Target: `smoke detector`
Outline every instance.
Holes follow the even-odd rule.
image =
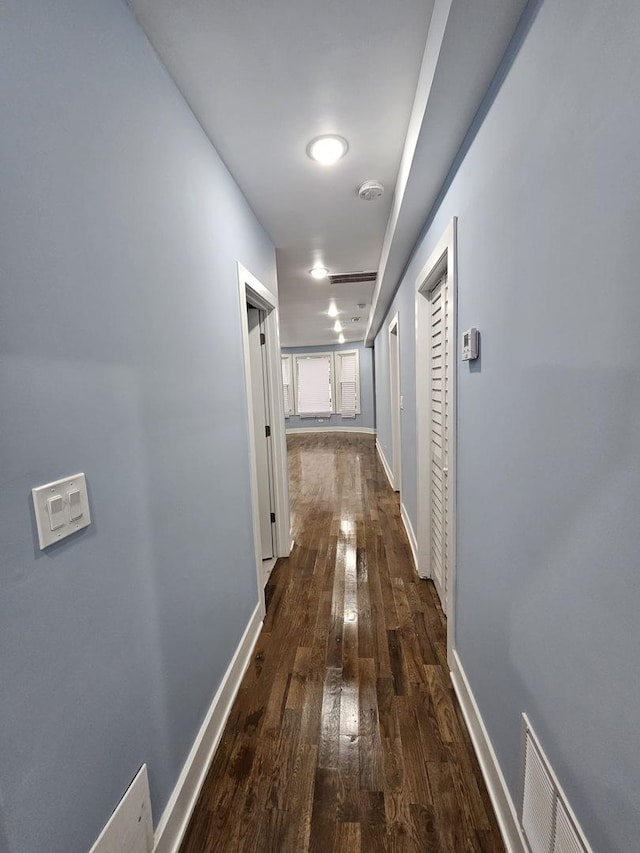
[[[384,192],[384,187],[381,182],[374,180],[367,180],[358,189],[358,195],[360,199],[368,201],[374,200],[381,197]]]

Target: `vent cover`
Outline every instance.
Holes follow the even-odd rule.
[[[531,732],[527,730],[525,748],[524,792],[522,816],[522,824],[532,853],[550,853],[553,830],[555,795],[553,783],[549,775],[531,736]]]
[[[553,849],[553,853],[584,853],[585,849],[581,842],[577,832],[561,800],[557,802],[555,833]]]
[[[590,848],[567,802],[566,798],[525,714],[523,715],[524,725],[524,772],[521,823],[530,853],[592,853]]]
[[[329,278],[331,285],[370,283],[375,282],[377,275],[376,271],[371,271],[367,272],[356,272],[337,274],[330,274]]]

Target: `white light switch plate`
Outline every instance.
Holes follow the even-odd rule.
[[[65,538],[78,530],[88,526],[91,522],[85,476],[82,472],[71,477],[60,480],[32,489],[32,494],[39,540],[41,550]]]

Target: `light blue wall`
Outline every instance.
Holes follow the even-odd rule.
[[[359,353],[360,381],[360,404],[361,412],[354,418],[343,419],[340,414],[333,414],[328,418],[319,419],[313,418],[301,418],[293,415],[285,420],[286,429],[315,428],[356,428],[360,427],[370,429],[375,428],[373,367],[373,349],[364,347],[363,343],[349,343],[342,345],[314,346],[282,349],[282,353],[335,352],[358,349]]]
[[[258,600],[251,528],[236,259],[274,289],[275,255],[272,245],[143,35],[127,5],[119,0],[8,0],[3,6],[0,34],[0,410],[0,768],[0,850],[7,853],[86,853],[141,763],[148,762],[155,819],[159,818],[209,704]],[[87,474],[93,522],[89,529],[44,552],[38,551],[30,495],[31,487],[81,470]]]
[[[473,368],[458,362],[458,482],[457,647],[515,803],[519,800],[520,714],[526,710],[595,852],[636,852],[640,835],[640,740],[638,736],[640,625],[640,372],[634,345],[640,308],[638,280],[640,92],[640,5],[634,0],[582,4],[576,0],[548,0],[530,5],[510,53],[460,155],[437,210],[415,252],[391,311],[399,310],[404,329],[413,329],[413,290],[416,276],[453,215],[459,216],[459,330],[477,325],[481,333],[481,361]],[[404,410],[403,478],[407,508],[416,526],[413,413]],[[376,340],[379,439],[388,445],[388,380],[384,370],[386,335],[384,328]],[[415,384],[413,336],[403,336],[402,365],[405,404]]]

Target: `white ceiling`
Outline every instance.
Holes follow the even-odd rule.
[[[233,0],[129,0],[153,45],[274,242],[277,254],[281,341],[283,346],[330,344],[338,339],[326,311],[334,296],[347,341],[373,341],[427,217],[505,53],[527,0]],[[349,140],[349,153],[333,167],[322,167],[306,157],[307,142],[322,133],[337,133]],[[337,285],[312,280],[307,271],[317,262],[335,273],[377,270],[377,284]],[[366,179],[382,180],[387,190],[382,199],[366,203],[358,198],[356,188]]]
[[[335,343],[334,320],[326,316],[330,297],[334,294],[347,341],[364,339],[374,285],[331,285],[312,280],[307,271],[317,262],[337,273],[377,269],[424,50],[434,0],[272,0],[131,0],[131,5],[163,61],[274,242],[277,252],[281,342],[284,346]],[[333,167],[322,167],[308,158],[305,149],[310,140],[323,132],[344,135],[350,146],[346,157]],[[382,180],[387,191],[381,200],[366,202],[358,199],[356,188],[366,179]]]

